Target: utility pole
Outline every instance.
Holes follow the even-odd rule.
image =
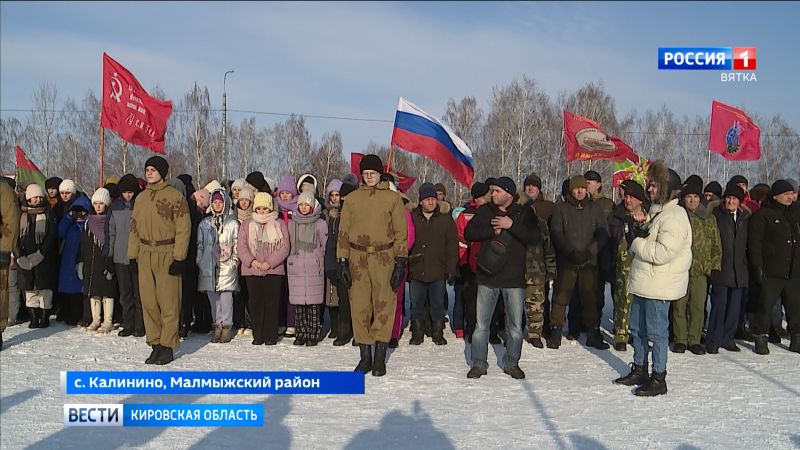
[[[228,161],[227,146],[227,120],[226,91],[226,82],[227,74],[234,73],[233,69],[225,72],[223,82],[223,114],[222,137],[222,155],[223,159],[222,176],[222,180],[223,184],[227,177],[227,165]]]

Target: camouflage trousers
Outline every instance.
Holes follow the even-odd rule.
[[[543,329],[544,321],[545,286],[531,283],[526,283],[525,294],[525,305],[527,333],[528,338],[541,338]]]
[[[630,311],[633,298],[627,291],[627,279],[624,277],[620,277],[615,284],[614,307],[614,324],[615,332],[614,343],[627,343],[630,335],[629,326]]]

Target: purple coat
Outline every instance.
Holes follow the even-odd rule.
[[[278,220],[279,225],[283,236],[282,245],[275,251],[270,253],[265,250],[261,253],[256,255],[252,254],[248,246],[249,226],[252,219],[246,219],[240,226],[237,243],[237,251],[241,263],[240,270],[242,276],[285,275],[284,263],[289,253],[289,233],[286,225],[282,220]],[[249,266],[255,260],[263,262],[268,262],[270,266],[270,270],[262,271]]]
[[[322,304],[324,299],[324,263],[325,245],[328,234],[328,228],[324,219],[320,218],[315,222],[317,246],[312,252],[301,251],[296,255],[289,255],[287,263],[289,298],[289,302],[294,305],[309,305]],[[293,226],[289,225],[289,234],[293,233]]]

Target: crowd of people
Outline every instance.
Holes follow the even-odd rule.
[[[286,176],[278,183],[257,171],[237,180],[212,181],[197,190],[190,175],[171,176],[167,160],[157,155],[146,161],[142,178],[132,174],[109,180],[88,197],[70,179],[49,178],[43,186],[3,178],[0,232],[0,350],[5,326],[28,321],[28,328],[48,328],[51,318],[99,334],[144,337],[152,351],[145,364],[170,364],[181,339],[192,333],[209,334],[216,345],[247,338],[254,345],[275,345],[287,338],[296,346],[315,346],[330,338],[334,346],[358,345],[361,357],[355,370],[384,376],[387,348],[397,348],[404,329],[405,287],[408,282],[410,305],[410,345],[420,345],[428,336],[435,345],[446,345],[445,328],[471,346],[470,379],[487,374],[489,344],[504,345],[503,372],[518,380],[526,376],[518,364],[525,341],[535,348],[559,349],[563,339],[576,340],[585,333],[585,345],[600,350],[634,348],[630,373],[613,382],[635,387],[635,395],[650,396],[666,394],[667,353],[718,354],[720,349],[738,352],[737,339],[753,341],[756,354],[769,354],[768,344],[789,338],[789,350],[800,354],[800,212],[796,179],[752,186],[739,174],[723,185],[692,175],[685,180],[659,161],[649,168],[646,186],[629,179],[620,184],[617,204],[604,193],[600,173],[591,170],[563,181],[558,202],[545,201],[539,175],[526,176],[521,191],[510,177],[502,176],[473,184],[466,204],[452,207],[443,184],[421,183],[416,204],[397,185],[377,155],[366,155],[360,162],[360,179],[351,174],[322,186],[314,175]],[[608,340],[600,329],[607,283],[610,287],[614,320]],[[448,285],[453,286],[452,315],[449,306]]]

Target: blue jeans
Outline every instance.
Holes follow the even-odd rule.
[[[494,288],[479,284],[477,291],[477,319],[476,328],[472,336],[471,352],[472,356],[472,366],[488,369],[488,342],[490,330],[490,324],[499,294],[502,292],[505,307],[507,339],[505,344],[506,350],[503,360],[504,370],[518,365],[521,354],[523,337],[522,330],[522,325],[524,310],[524,288]]]
[[[662,373],[666,371],[667,357],[669,351],[668,340],[669,316],[670,302],[662,300],[649,299],[634,295],[630,311],[630,321],[629,325],[634,349],[634,364],[643,365],[647,362],[649,349],[648,340],[653,342],[652,371]]]
[[[445,280],[439,280],[431,282],[423,282],[415,280],[410,280],[411,310],[411,319],[415,321],[423,321],[426,319],[425,314],[425,305],[426,299],[430,299],[430,313],[432,321],[443,321],[446,314],[444,303],[444,299],[446,292],[446,287]]]

